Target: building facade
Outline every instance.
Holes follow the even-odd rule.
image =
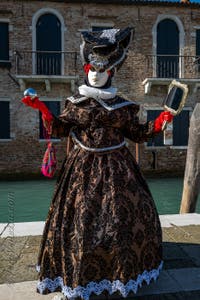
[[[119,92],[129,99],[137,102],[141,107],[139,115],[142,123],[155,118],[163,108],[162,102],[166,96],[170,82],[175,78],[189,86],[189,95],[183,112],[174,119],[172,128],[170,133],[172,144],[167,146],[163,145],[163,138],[162,134],[154,140],[139,146],[129,142],[130,150],[136,155],[143,170],[168,172],[175,173],[184,170],[188,139],[188,130],[190,117],[196,103],[200,101],[199,93],[200,81],[200,62],[198,58],[200,54],[200,4],[158,1],[102,1],[68,1],[64,0],[44,1],[2,0],[0,4],[0,33],[1,39],[0,58],[0,173],[2,178],[8,174],[39,174],[42,158],[47,145],[43,136],[40,115],[37,111],[24,106],[20,101],[26,88],[31,87],[36,90],[41,100],[45,102],[55,114],[59,114],[64,105],[64,99],[76,92],[77,87],[83,82],[84,78],[79,55],[80,32],[84,30],[98,30],[104,28],[123,28],[130,25],[135,28],[135,36],[130,48],[128,59],[115,77],[113,84],[119,88]],[[56,146],[59,165],[66,154],[66,140],[53,139]]]

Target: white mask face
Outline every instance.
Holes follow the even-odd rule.
[[[100,72],[89,70],[88,75],[88,80],[90,85],[94,87],[101,87],[105,85],[107,81],[109,76],[107,72],[108,71]]]

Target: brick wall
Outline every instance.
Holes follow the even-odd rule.
[[[43,8],[47,8],[55,10],[63,17],[65,27],[64,36],[64,51],[79,51],[80,37],[80,29],[88,29],[94,24],[99,24],[108,23],[120,28],[130,25],[135,26],[135,38],[130,48],[130,55],[123,67],[119,71],[114,80],[114,84],[118,87],[120,92],[128,98],[137,101],[141,106],[141,111],[143,106],[160,106],[167,91],[167,87],[153,87],[149,95],[144,95],[144,87],[141,82],[147,77],[147,73],[145,55],[152,54],[152,29],[157,19],[158,15],[163,14],[177,16],[181,21],[183,25],[185,34],[184,41],[185,43],[184,54],[191,55],[195,55],[195,47],[194,26],[197,26],[200,20],[197,7],[154,5],[126,5],[79,3],[70,3],[46,1],[6,1],[2,0],[0,4],[0,20],[9,20],[10,28],[9,38],[10,54],[10,59],[12,63],[10,73],[15,79],[15,59],[14,50],[32,50],[32,18],[37,11]],[[8,97],[10,101],[11,115],[11,134],[12,140],[4,142],[0,141],[0,174],[13,173],[38,173],[40,168],[41,161],[45,148],[45,143],[38,140],[38,112],[23,106],[20,102],[23,93],[15,82],[9,75],[9,70],[5,68],[0,68],[0,99]],[[156,149],[156,168],[159,170],[169,170],[173,171],[184,170],[186,150],[176,149],[171,149],[168,146],[164,149]],[[52,98],[57,98],[62,99],[71,94],[70,84],[54,83],[51,87],[51,91],[47,92],[44,83],[30,83],[29,85],[36,89],[39,95],[45,99]],[[145,170],[152,170],[152,150],[148,150],[145,145],[140,145],[140,161],[141,167]],[[56,142],[58,150],[59,166],[65,155],[65,141]],[[198,93],[193,93],[192,88],[188,99],[187,106],[193,107],[198,100],[199,102]],[[80,72],[79,79],[76,83],[78,85],[82,83],[84,73]],[[130,142],[130,150],[134,152],[134,145]],[[26,61],[27,64],[33,64],[29,55],[30,61]],[[141,112],[141,121],[145,121],[143,117]]]

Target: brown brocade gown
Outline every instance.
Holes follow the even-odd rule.
[[[52,129],[53,136],[64,137],[73,134],[74,145],[68,156],[64,162],[58,177],[54,194],[46,220],[36,268],[39,273],[39,280],[37,286],[37,292],[43,294],[60,291],[69,299],[80,297],[86,300],[93,294],[100,295],[104,290],[110,293],[119,292],[125,298],[129,292],[136,292],[143,282],[149,284],[152,279],[156,280],[162,267],[162,233],[158,214],[148,186],[133,156],[123,142],[125,137],[139,144],[153,137],[153,122],[139,124],[137,114],[139,110],[139,106],[118,96],[112,99],[102,101],[98,101],[92,98],[85,98],[78,95],[68,99],[63,112],[58,118],[54,118]],[[106,148],[120,145],[117,149]]]

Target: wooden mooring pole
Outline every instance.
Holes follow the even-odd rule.
[[[180,209],[180,214],[185,213],[191,213],[195,212],[198,195],[200,191],[200,103],[197,103],[192,114],[190,122],[189,135],[189,140],[188,144],[186,164],[185,171],[183,191],[181,204]]]

